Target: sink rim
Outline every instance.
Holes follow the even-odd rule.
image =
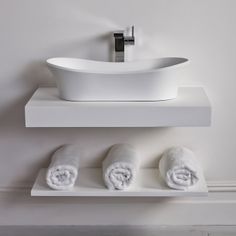
[[[179,66],[187,62],[189,62],[189,59],[182,57],[166,57],[147,59],[130,61],[128,62],[115,62],[99,61],[87,59],[67,57],[53,57],[46,60],[47,65],[53,68],[74,72],[93,74],[105,74],[109,75],[124,74],[131,74],[150,73],[155,72],[159,70],[164,70]],[[116,71],[110,71],[108,70],[102,71],[101,68],[93,70],[77,68],[73,68],[67,65],[59,65],[63,63],[63,61],[67,60],[67,64],[69,60],[79,63],[85,63],[89,64],[87,66],[100,66],[104,66],[108,65],[118,67],[119,65],[119,69],[118,71],[116,67]],[[127,68],[128,69],[129,64],[130,65],[134,67],[137,63],[137,67],[141,65],[143,64],[141,63],[146,63],[146,65],[153,66],[149,68],[141,69],[137,68],[134,70],[121,70]],[[165,66],[156,67],[153,67],[154,65],[156,63],[161,63],[161,60],[165,65],[164,61],[169,64]],[[58,61],[61,62],[61,63],[56,62]]]

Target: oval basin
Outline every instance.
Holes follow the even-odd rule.
[[[179,84],[178,76],[176,76],[178,66],[183,63],[189,61],[185,58],[169,57],[167,58],[162,58],[145,60],[141,60],[129,62],[106,62],[72,58],[52,58],[47,60],[47,62],[56,79],[60,97],[65,100],[74,101],[156,101],[176,98]]]

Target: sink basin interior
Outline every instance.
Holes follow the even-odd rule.
[[[72,58],[67,58],[60,57],[56,58],[52,58],[47,60],[47,62],[50,66],[55,67],[61,69],[80,72],[94,73],[109,74],[134,73],[138,73],[156,70],[181,64],[189,60],[185,59],[187,58],[171,57],[162,58],[154,59],[142,60],[138,60],[130,62],[119,62],[121,63],[113,62],[108,62],[88,60],[84,59]]]

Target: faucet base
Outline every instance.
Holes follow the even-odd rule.
[[[115,52],[115,62],[124,62],[124,52]]]

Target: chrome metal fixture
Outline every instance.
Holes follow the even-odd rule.
[[[133,45],[135,44],[134,27],[133,25],[131,28],[131,36],[125,35],[125,31],[118,31],[114,32],[115,46],[115,61],[118,62],[124,62],[125,60],[125,46],[128,45]]]

